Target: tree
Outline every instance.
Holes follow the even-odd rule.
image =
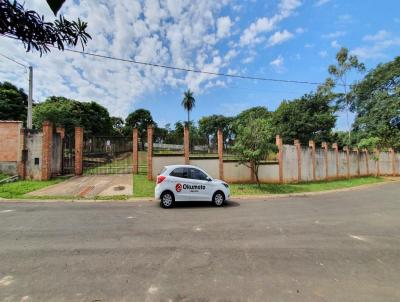
[[[122,118],[113,116],[113,117],[110,118],[112,126],[114,133],[115,134],[121,136],[123,135],[124,126],[124,122]]]
[[[132,130],[133,128],[137,128],[139,137],[141,140],[141,144],[143,151],[144,149],[146,139],[148,125],[152,125],[155,127],[157,126],[154,121],[151,115],[150,111],[149,111],[145,109],[138,109],[128,115],[125,121],[125,133],[130,135],[132,134]]]
[[[269,119],[272,115],[272,113],[264,106],[257,106],[245,110],[240,113],[235,117],[234,124],[235,127],[248,121],[249,117],[254,116],[258,118],[265,119]]]
[[[25,10],[23,6],[16,1],[12,2],[5,0],[0,0],[0,34],[2,35],[20,40],[23,44],[27,52],[34,49],[40,52],[40,56],[44,52],[50,51],[49,46],[54,46],[63,51],[65,46],[75,47],[79,42],[83,49],[91,37],[86,31],[87,27],[87,23],[80,20],[74,21],[70,21],[60,15],[58,19],[53,22],[45,22],[43,17],[36,12],[31,10]],[[47,0],[55,15],[62,5],[64,0]]]
[[[187,120],[187,125],[189,125],[190,121],[190,111],[195,107],[195,103],[196,101],[193,95],[193,92],[189,90],[188,90],[184,92],[184,97],[181,104],[187,112],[188,119]]]
[[[253,172],[257,182],[258,186],[260,186],[259,175],[258,173],[261,162],[266,159],[269,154],[276,151],[277,147],[273,142],[274,136],[273,127],[270,119],[265,119],[257,117],[255,114],[250,114],[249,117],[245,123],[238,125],[236,138],[233,150],[239,157],[239,163],[253,169]]]
[[[23,90],[18,88],[12,84],[8,82],[0,82],[0,120],[11,120],[22,121],[26,124],[27,108],[27,96]]]
[[[349,52],[347,48],[342,47],[336,55],[337,65],[329,65],[328,70],[329,74],[334,77],[334,84],[336,85],[339,83],[343,88],[345,92],[337,94],[337,102],[339,106],[343,106],[346,111],[347,125],[348,129],[349,141],[351,141],[351,129],[349,119],[349,112],[351,100],[351,96],[348,92],[347,85],[347,77],[348,73],[352,70],[356,70],[360,72],[366,71],[364,64],[359,62],[357,57],[353,55],[349,55]],[[327,80],[331,82],[333,81]]]
[[[233,118],[231,117],[226,117],[222,115],[212,115],[210,116],[206,116],[202,117],[199,121],[199,134],[205,136],[207,140],[208,145],[210,147],[212,139],[215,144],[218,129],[222,130],[224,138],[230,140],[234,137],[232,126]]]
[[[110,117],[107,109],[95,102],[81,102],[61,97],[51,96],[46,101],[36,105],[33,110],[33,123],[35,128],[39,130],[42,126],[42,123],[47,120],[52,122],[54,125],[64,127],[67,133],[73,133],[76,126],[80,126],[84,128],[85,133],[91,135],[108,135],[112,133],[112,126]]]
[[[319,143],[332,140],[332,130],[336,122],[335,107],[330,105],[330,95],[320,92],[316,93],[307,94],[298,99],[291,101],[283,101],[273,114],[272,119],[275,134],[279,134],[285,143],[293,143],[293,139],[299,139],[302,144],[308,144],[308,141],[312,139],[317,143]]]
[[[380,146],[387,148],[392,147],[400,149],[400,129],[392,121],[400,115],[400,57],[396,57],[394,60],[385,64],[381,64],[367,74],[364,79],[352,87],[351,110],[356,113],[356,117],[354,125],[354,129],[359,135],[360,139],[374,137],[380,138]]]

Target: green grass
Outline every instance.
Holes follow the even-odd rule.
[[[0,180],[2,180],[10,177],[10,176],[6,174],[0,173]]]
[[[308,192],[312,192],[332,190],[353,187],[368,184],[383,182],[384,180],[383,178],[375,177],[363,177],[361,178],[355,178],[339,180],[329,181],[324,181],[304,183],[292,184],[263,184],[259,187],[255,184],[234,184],[230,185],[231,193],[233,196],[244,195],[253,195],[276,194],[301,193]]]
[[[150,197],[154,196],[154,189],[156,184],[155,181],[151,181],[147,180],[147,175],[143,175],[139,174],[137,175],[133,175],[133,196],[136,197]]]
[[[61,178],[57,178],[46,181],[28,180],[22,180],[10,183],[0,184],[0,198],[27,198],[26,194],[33,191],[41,189],[45,187],[59,183],[65,180],[65,176]]]
[[[339,180],[314,182],[293,184],[263,184],[259,187],[255,184],[230,184],[231,196],[249,195],[283,194],[324,191],[337,189],[348,188],[368,184],[383,182],[385,179],[378,177],[364,177],[360,178],[355,178]],[[148,181],[146,175],[133,175],[133,197],[152,197],[154,194],[155,181]]]

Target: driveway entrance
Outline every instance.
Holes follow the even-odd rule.
[[[65,196],[88,197],[102,196],[125,195],[132,195],[132,174],[116,174],[112,175],[94,175],[78,177],[73,177],[61,183],[48,187],[29,193],[32,196]]]

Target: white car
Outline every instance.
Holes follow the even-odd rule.
[[[157,177],[157,184],[155,188],[155,199],[160,201],[160,205],[165,208],[169,208],[173,206],[175,201],[211,201],[217,206],[223,206],[224,202],[229,199],[230,195],[229,185],[223,181],[210,177],[205,171],[198,167],[190,165],[171,165],[169,166],[165,166],[161,172]]]

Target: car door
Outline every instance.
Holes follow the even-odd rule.
[[[206,201],[211,200],[210,193],[212,190],[212,182],[207,180],[209,177],[202,171],[196,168],[190,167],[192,168],[188,168],[188,176],[190,183],[190,187],[186,190],[188,194],[190,194],[191,199],[194,200]]]
[[[185,198],[187,198],[183,188],[185,184],[187,181],[188,172],[187,168],[183,167],[180,167],[176,168],[171,172],[169,176],[170,184],[170,188],[173,193],[174,193],[175,199],[177,201],[181,201],[188,200]]]

